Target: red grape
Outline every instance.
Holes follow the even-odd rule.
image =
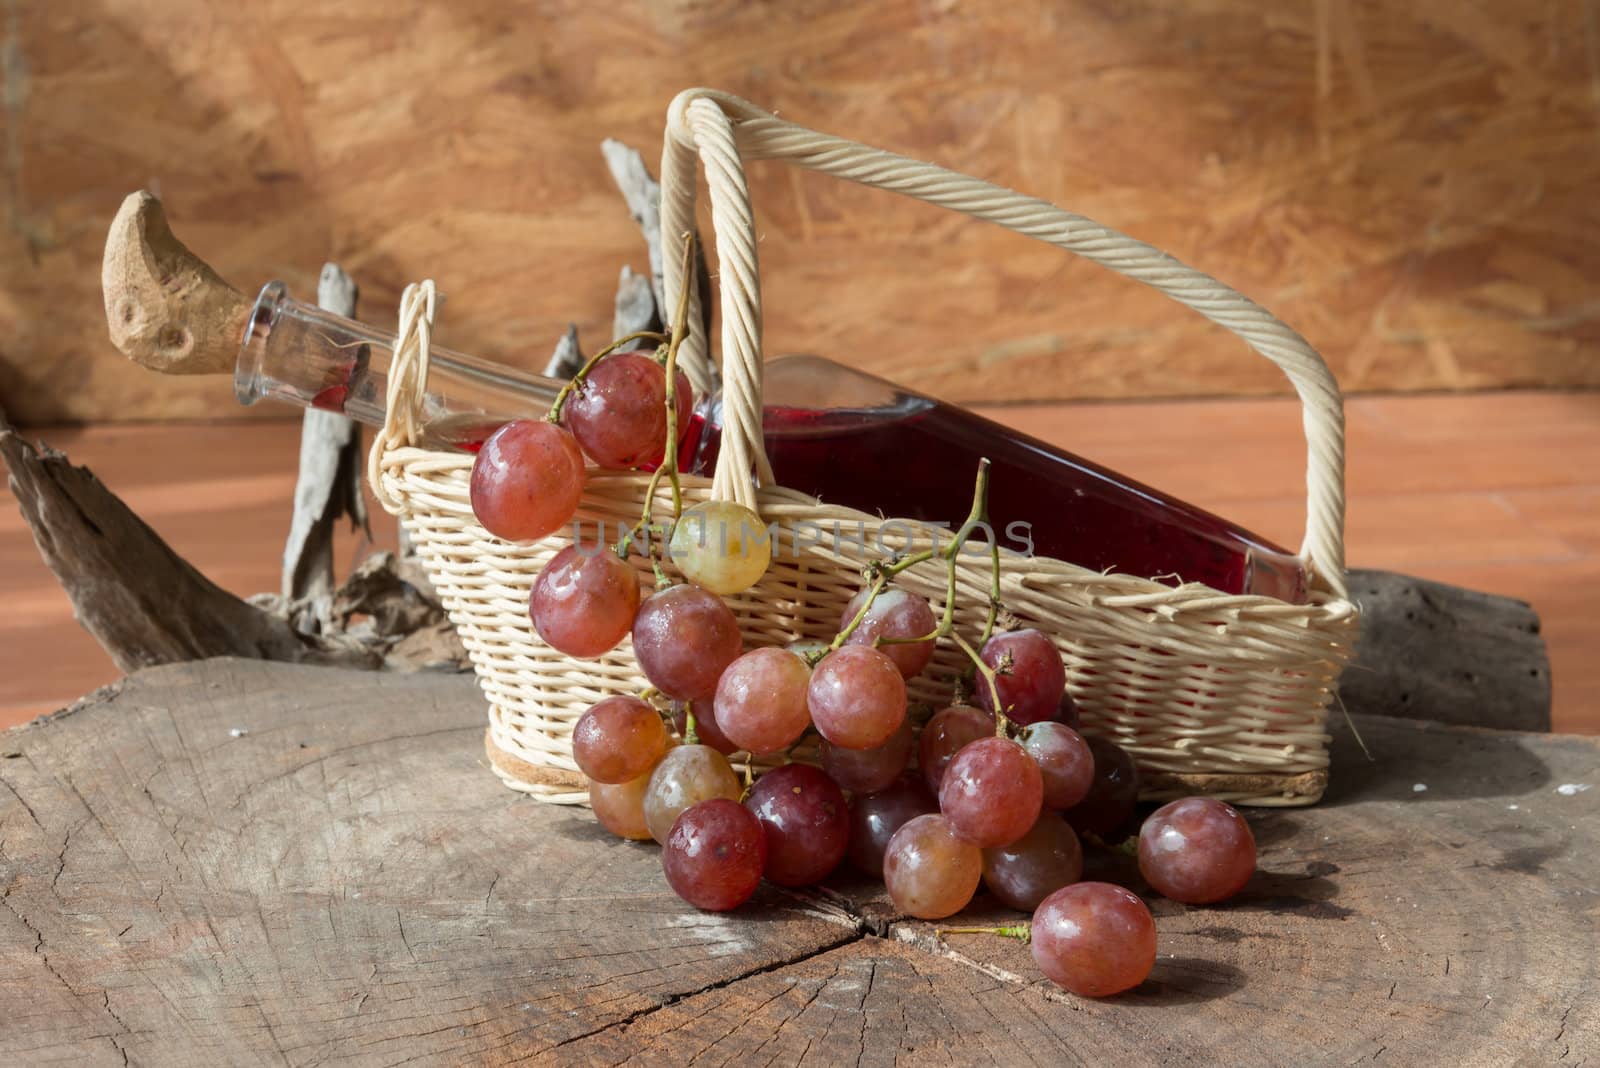
[[[725,736],[738,747],[754,754],[772,753],[793,744],[811,724],[806,700],[811,671],[802,658],[782,648],[768,647],[750,651],[738,657],[724,670],[717,684],[714,702],[715,718]]]
[[[1073,729],[1053,720],[1028,725],[1019,733],[1018,741],[1039,766],[1044,782],[1044,805],[1045,809],[1062,810],[1073,807],[1085,798],[1094,780],[1094,757],[1088,743]]]
[[[996,634],[986,642],[980,654],[984,664],[999,671],[1009,655],[1009,667],[994,680],[1008,719],[1019,725],[1051,719],[1058,713],[1065,685],[1065,671],[1061,656],[1049,638],[1032,628]],[[976,695],[981,706],[992,713],[993,702],[987,681],[980,676],[975,681]]]
[[[702,699],[692,703],[697,741],[714,749],[725,756],[739,751],[739,747],[725,736],[715,715],[715,704],[713,700]],[[680,739],[686,735],[688,702],[672,701],[673,726]]]
[[[670,697],[682,699],[710,698],[723,671],[739,655],[742,641],[737,621],[728,607],[717,595],[690,584],[678,584],[653,594],[641,606],[632,628],[633,649],[640,668],[652,684]]]
[[[924,636],[934,632],[938,622],[926,598],[908,591],[890,588],[883,591],[876,597],[866,616],[846,640],[846,644],[873,646],[874,638],[912,638]],[[926,667],[934,652],[934,640],[922,642],[882,645],[877,647],[894,661],[903,678],[910,679],[921,673]],[[870,591],[870,587],[859,591],[847,605],[842,614],[840,624],[841,632],[855,618]]]
[[[647,772],[632,780],[618,784],[608,784],[591,781],[589,785],[590,804],[599,822],[608,830],[619,837],[636,840],[647,840],[652,837],[644,816],[643,802],[651,774]]]
[[[959,750],[977,739],[993,736],[995,732],[995,723],[990,715],[974,707],[962,705],[953,705],[934,714],[925,726],[920,736],[918,761],[925,784],[930,792],[935,795],[939,793],[947,766]]]
[[[1042,807],[1043,787],[1040,768],[1020,745],[1008,739],[992,736],[971,742],[957,753],[944,774],[939,795],[940,808],[957,836],[981,848],[1007,845],[1021,838],[1035,824]]]
[[[593,367],[563,405],[562,418],[587,456],[602,468],[623,469],[658,466],[663,460],[666,431],[665,393],[666,385],[664,367],[646,353],[632,351],[608,355]],[[680,439],[688,431],[694,398],[687,377],[679,370],[676,382],[677,427]]]
[[[568,522],[575,513],[584,489],[585,473],[581,450],[570,431],[542,419],[521,419],[504,424],[485,441],[474,462],[470,480],[470,501],[476,519],[490,534],[508,541],[536,540],[555,532]]]
[[[842,860],[849,842],[849,816],[844,794],[826,774],[809,765],[794,763],[775,768],[757,780],[744,804],[760,821],[766,836],[765,878],[778,885],[794,887],[816,884],[833,871]]]
[[[759,883],[765,861],[766,841],[760,822],[736,801],[719,798],[699,802],[678,814],[662,847],[662,865],[669,886],[684,900],[704,910],[721,911],[731,910],[751,898]]]
[[[1057,812],[1045,811],[1023,837],[1006,846],[992,847],[983,851],[983,879],[990,891],[1006,905],[1031,913],[1051,892],[1081,879],[1083,864],[1082,848],[1075,833]]]
[[[652,769],[666,752],[670,739],[658,712],[642,700],[629,696],[615,696],[601,701],[586,711],[575,725],[572,736],[572,755],[579,768],[589,779],[606,784],[621,784],[637,778]]]
[[[674,821],[681,812],[699,802],[721,797],[737,801],[742,793],[742,784],[724,756],[704,745],[685,745],[670,749],[651,774],[642,804],[644,817],[651,835],[658,843],[664,843]]]
[[[591,543],[581,547],[575,544],[560,550],[541,571],[530,596],[529,616],[542,639],[557,650],[575,657],[596,657],[613,648],[629,633],[639,607],[640,593],[637,572],[606,547]]]
[[[937,802],[924,786],[919,776],[913,773],[905,775],[884,790],[855,797],[850,806],[851,827],[848,854],[853,864],[866,874],[881,879],[886,848],[893,835],[907,822],[917,816],[937,813]]]
[[[1086,882],[1069,885],[1048,895],[1034,912],[1031,927],[1031,950],[1038,966],[1049,979],[1068,990],[1085,997],[1104,997],[1139,986],[1153,969],[1156,953],[1156,928],[1148,907],[1135,895],[1122,887],[1100,882]]]
[[[885,852],[883,870],[885,885],[895,906],[909,915],[923,919],[939,919],[953,914],[969,904],[981,877],[982,857],[980,849],[956,837],[944,815],[931,814],[913,817],[891,837]]]
[[[909,716],[886,742],[871,749],[848,749],[835,746],[823,739],[820,744],[820,759],[823,770],[843,789],[855,793],[869,793],[883,789],[895,781],[906,768],[916,742],[913,724]]]
[[[1210,904],[1231,897],[1244,887],[1255,869],[1256,853],[1253,835],[1246,821],[1233,806],[1208,798],[1193,797],[1177,800],[1157,809],[1144,823],[1139,835],[1138,856],[1140,871],[1153,888],[1167,898],[1189,904]]]
[[[1056,712],[1053,718],[1057,722],[1076,730],[1080,724],[1081,714],[1076,702],[1069,692],[1063,692]]]
[[[814,669],[808,691],[808,706],[815,728],[828,741],[843,748],[866,749],[882,745],[894,734],[905,718],[907,703],[905,683],[893,661],[881,651],[867,647],[846,645],[829,654]]]
[[[1089,736],[1086,740],[1094,758],[1094,779],[1087,794],[1080,802],[1065,813],[1067,820],[1079,834],[1094,834],[1109,846],[1117,845],[1127,837],[1136,806],[1140,785],[1138,771],[1131,756],[1117,744]]]

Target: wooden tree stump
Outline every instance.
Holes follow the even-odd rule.
[[[583,811],[547,807],[503,789],[481,762],[482,700],[466,677],[387,675],[231,659],[147,669],[65,711],[0,736],[0,1064],[166,1064],[622,1063],[1032,1063],[1433,1064],[1578,1063],[1600,1056],[1595,869],[1600,791],[1557,788],[1596,781],[1596,739],[1492,732],[1358,716],[1372,762],[1341,732],[1329,800],[1313,809],[1249,814],[1261,847],[1261,871],[1240,899],[1220,908],[1188,909],[1151,897],[1162,941],[1155,975],[1133,993],[1097,1003],[1075,998],[1045,984],[1022,945],[978,936],[940,944],[929,925],[896,918],[881,894],[847,876],[807,894],[762,889],[755,904],[725,916],[696,912],[665,888],[654,846],[614,841]],[[967,916],[1001,915],[982,897]]]

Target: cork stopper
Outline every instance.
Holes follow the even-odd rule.
[[[145,367],[168,374],[231,374],[252,303],[172,235],[159,199],[142,190],[126,197],[110,227],[103,261],[102,286],[111,342],[126,356]]]

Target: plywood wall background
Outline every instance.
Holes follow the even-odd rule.
[[[1593,0],[1076,0],[837,2],[490,0],[410,6],[385,0],[5,0],[3,11],[4,228],[0,248],[0,404],[23,421],[235,415],[226,388],[160,379],[123,363],[105,342],[97,270],[106,224],[123,194],[142,185],[159,191],[180,234],[242,288],[279,276],[309,294],[323,259],[336,258],[360,280],[367,316],[386,319],[406,281],[431,275],[449,296],[440,333],[453,346],[523,364],[540,365],[569,318],[592,344],[606,335],[617,269],[645,257],[596,150],[602,136],[620,137],[657,156],[663,108],[679,88],[701,83],[733,90],[808,124],[941,162],[1057,201],[1161,246],[1258,297],[1320,346],[1349,390],[1453,389],[1528,384],[1600,386],[1600,5]],[[1282,379],[1225,335],[1144,290],[1053,251],[928,208],[762,163],[752,183],[763,235],[768,351],[819,351],[964,401],[1278,392]]]

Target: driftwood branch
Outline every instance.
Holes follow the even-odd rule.
[[[50,448],[31,445],[8,427],[0,430],[0,454],[10,472],[10,485],[43,559],[62,584],[82,625],[93,635],[121,670],[129,672],[151,665],[230,655],[270,660],[372,666],[381,658],[353,643],[299,634],[289,623],[219,588],[180,556],[87,469],[70,464],[66,456]]]
[[[664,264],[660,228],[660,185],[650,173],[641,154],[620,141],[606,138],[600,146],[611,174],[646,242],[651,272],[651,284],[657,320],[664,323],[668,319],[664,287]],[[709,272],[697,233],[695,244],[696,282],[704,317],[702,325],[708,336],[711,324],[712,292]],[[710,369],[715,385],[719,370],[713,365]]]
[[[547,377],[559,379],[571,379],[581,367],[584,361],[580,346],[576,324],[569,324],[566,331],[558,341],[543,374]]]
[[[664,284],[664,261],[660,235],[660,185],[650,173],[640,153],[622,142],[609,138],[602,141],[601,150],[611,174],[647,244],[651,283],[655,305],[658,310],[666,307]]]
[[[334,625],[346,633],[385,648],[385,668],[393,670],[467,670],[468,656],[429,580],[423,565],[415,558],[398,558],[386,552],[369,556],[338,591],[333,600]]]
[[[659,331],[662,327],[655,300],[650,279],[636,273],[629,267],[625,265],[621,268],[613,315],[612,338],[620,338],[644,331]]]
[[[366,530],[368,518],[361,490],[362,468],[360,428],[354,421],[332,412],[309,409],[303,415],[299,470],[289,533],[284,550],[282,591],[290,623],[302,633],[319,634],[332,624],[332,602],[335,585],[334,536],[339,520],[347,515],[356,526]],[[318,306],[347,318],[355,317],[358,290],[355,282],[335,263],[324,264],[318,290]]]

